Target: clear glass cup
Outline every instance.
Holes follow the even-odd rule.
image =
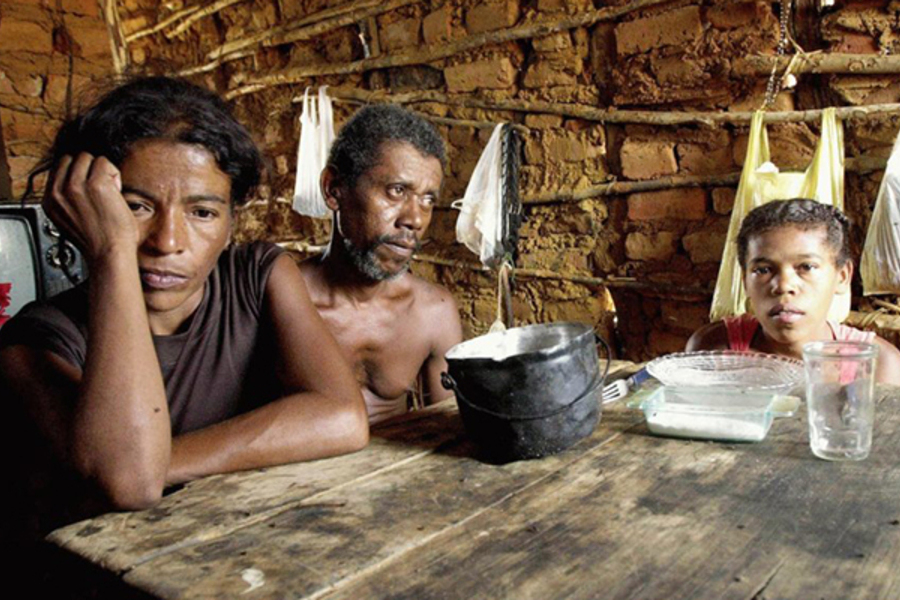
[[[874,391],[876,362],[878,349],[874,344],[861,342],[827,341],[806,343],[803,348],[803,355],[807,380],[806,391],[811,451],[817,456],[827,460],[863,460],[870,454],[874,416]]]

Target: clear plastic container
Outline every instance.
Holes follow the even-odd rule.
[[[650,431],[657,435],[685,438],[743,442],[757,442],[765,439],[774,417],[792,416],[799,405],[799,397],[784,395],[782,391],[760,390],[685,388],[662,386],[628,404],[643,411]]]

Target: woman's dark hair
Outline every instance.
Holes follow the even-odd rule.
[[[809,199],[799,198],[795,199],[771,201],[753,209],[744,218],[737,239],[739,264],[746,268],[747,253],[750,239],[765,232],[782,227],[791,226],[806,230],[821,227],[825,229],[827,245],[834,251],[836,264],[839,268],[851,260],[849,240],[849,220],[838,208]]]
[[[382,144],[393,141],[409,143],[425,156],[438,158],[443,168],[446,160],[444,142],[434,127],[423,118],[397,105],[385,104],[367,105],[357,111],[342,127],[331,148],[328,163],[337,173],[344,184],[353,187],[359,177],[375,166],[379,160]]]
[[[143,77],[133,79],[109,91],[94,104],[67,122],[61,127],[49,152],[34,170],[32,175],[54,169],[63,156],[87,152],[96,156],[103,156],[119,167],[135,142],[147,139],[158,139],[203,146],[215,157],[218,167],[231,178],[231,202],[240,205],[259,182],[262,161],[260,153],[246,128],[238,123],[223,100],[214,93],[181,79],[162,77]]]

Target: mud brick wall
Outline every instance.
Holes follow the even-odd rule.
[[[748,74],[736,67],[749,56],[774,54],[778,39],[779,3],[756,0],[672,0],[632,11],[638,2],[622,0],[394,0],[342,2],[323,0],[236,0],[226,2],[119,0],[118,11],[131,73],[181,73],[230,97],[238,114],[251,128],[269,158],[269,175],[256,200],[239,215],[239,237],[322,244],[328,240],[330,224],[306,219],[290,212],[300,108],[294,100],[307,85],[377,92],[387,99],[413,93],[433,92],[432,99],[408,104],[411,109],[435,118],[450,151],[443,201],[435,213],[423,254],[444,262],[416,262],[416,273],[447,286],[458,299],[467,336],[485,332],[495,317],[496,277],[446,262],[477,263],[477,258],[455,242],[455,214],[448,201],[461,197],[494,123],[510,120],[522,126],[521,193],[527,199],[584,191],[608,182],[647,182],[671,176],[722,177],[739,172],[747,144],[747,123],[673,126],[602,122],[579,113],[563,114],[540,106],[679,112],[753,110],[763,103],[768,73]],[[517,265],[536,274],[516,278],[513,309],[519,323],[575,320],[593,323],[627,358],[642,359],[682,348],[690,333],[705,322],[736,190],[726,183],[526,204]],[[806,51],[878,55],[897,52],[899,4],[885,0],[847,0],[832,12],[818,13],[815,0],[794,0],[791,29]],[[895,75],[801,75],[797,87],[777,95],[774,111],[898,102],[900,81]],[[886,158],[900,123],[896,114],[845,122],[847,157]],[[773,160],[782,168],[803,168],[812,157],[819,131],[816,124],[787,123],[768,127]],[[881,176],[880,171],[846,173],[846,205],[855,223],[855,242],[861,243]],[[560,23],[605,7],[624,9],[617,18],[479,44],[480,38],[540,23]],[[335,101],[338,125],[357,107],[352,102]],[[465,44],[470,47],[427,60],[414,57]],[[297,78],[297,68],[319,72]],[[353,13],[333,12],[350,6]]]
[[[108,80],[113,71],[109,33],[98,0],[3,0],[0,4],[0,200],[18,198],[24,191],[28,173],[47,148],[77,94]]]

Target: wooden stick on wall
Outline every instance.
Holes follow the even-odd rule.
[[[297,83],[311,77],[323,75],[357,73],[375,69],[433,62],[472,49],[518,40],[544,36],[580,27],[586,27],[602,21],[615,20],[628,13],[672,1],[668,0],[635,0],[623,6],[608,7],[553,21],[546,21],[474,35],[455,41],[423,49],[418,48],[397,54],[341,64],[315,65],[288,69],[249,79],[247,83],[226,93],[224,98],[231,99],[273,86]]]
[[[192,24],[201,19],[214,14],[232,5],[246,0],[219,0],[207,6],[188,15],[174,30],[170,31],[165,34],[168,39],[172,39],[187,30]]]
[[[749,123],[754,112],[739,112],[711,111],[706,112],[610,110],[585,105],[511,99],[507,100],[485,100],[470,96],[454,95],[433,91],[423,91],[394,94],[351,88],[338,88],[329,88],[329,94],[333,99],[357,102],[386,102],[405,104],[431,102],[463,107],[502,111],[551,114],[599,122],[659,125],[676,125],[697,124],[712,125],[730,123]],[[836,115],[843,120],[862,118],[875,114],[888,113],[900,115],[900,103],[861,106],[837,107]],[[764,119],[766,123],[807,122],[817,122],[821,120],[823,109],[812,110],[767,112]],[[303,98],[297,97],[292,100],[298,102]]]

